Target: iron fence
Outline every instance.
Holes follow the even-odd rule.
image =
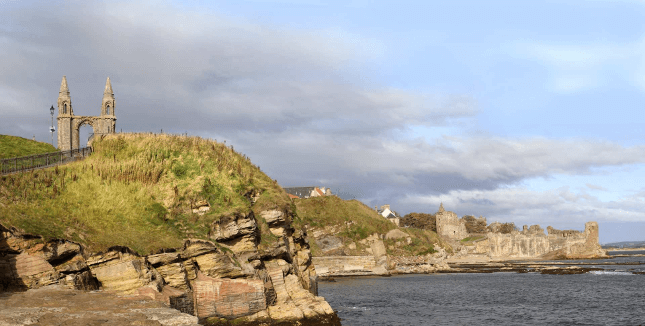
[[[47,167],[65,163],[83,158],[89,156],[92,152],[92,147],[86,147],[84,148],[41,154],[5,159],[0,160],[0,174],[4,174],[27,171],[34,169]]]
[[[90,133],[88,139],[88,146],[91,141],[92,141],[95,136],[103,136],[108,134],[110,133]]]

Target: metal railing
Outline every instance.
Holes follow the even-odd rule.
[[[86,147],[84,148],[41,154],[5,159],[0,160],[0,174],[5,174],[28,171],[34,169],[43,168],[57,165],[80,159],[88,156],[93,152],[92,147]]]
[[[110,133],[90,133],[88,139],[88,144],[92,141],[95,136],[101,136],[109,134]]]

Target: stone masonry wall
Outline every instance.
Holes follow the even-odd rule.
[[[312,257],[312,261],[316,269],[318,275],[323,276],[345,274],[371,274],[377,265],[374,256],[369,256],[338,256],[316,257]]]
[[[465,226],[464,222],[459,219],[457,215],[453,212],[449,211],[445,211],[442,205],[441,205],[438,212],[436,214],[436,219],[437,233],[442,236],[452,239],[459,240],[468,237],[468,233]]]
[[[521,232],[516,231],[509,234],[493,233],[488,233],[486,240],[477,242],[471,252],[474,253],[486,253],[492,258],[588,258],[605,256],[606,254],[601,248],[598,242],[598,226],[596,222],[589,222],[585,224],[585,231],[561,231],[548,227],[549,233],[547,236],[538,225],[526,228]]]

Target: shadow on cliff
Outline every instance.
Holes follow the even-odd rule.
[[[15,250],[9,245],[8,240],[12,233],[11,230],[0,224],[0,298],[10,292],[25,291],[27,290],[27,286],[18,275],[17,262],[16,258],[20,253],[19,251]]]

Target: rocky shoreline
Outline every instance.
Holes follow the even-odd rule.
[[[337,273],[333,275],[327,275],[319,279],[322,281],[333,282],[335,278],[347,277],[370,276],[392,276],[410,274],[460,273],[498,273],[502,272],[511,273],[536,273],[554,275],[565,275],[582,274],[596,271],[601,272],[607,270],[598,266],[645,265],[645,264],[637,262],[603,262],[555,261],[543,261],[539,260],[525,261],[494,261],[486,262],[474,260],[463,259],[460,261],[444,262],[440,265],[430,263],[420,255],[415,257],[391,257],[391,260],[413,262],[417,264],[409,264],[404,267],[399,265],[394,269],[390,270],[385,274],[363,273]],[[645,275],[645,272],[630,269],[625,272],[637,275]]]

